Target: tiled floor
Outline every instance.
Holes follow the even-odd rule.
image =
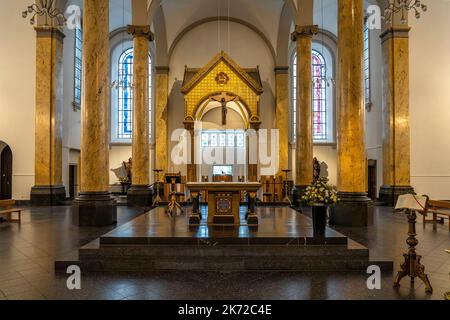
[[[434,295],[425,295],[423,284],[417,280],[415,289],[411,289],[408,279],[403,279],[402,286],[398,291],[392,288],[392,274],[382,274],[381,290],[369,291],[366,285],[367,275],[363,273],[348,273],[344,274],[328,273],[221,273],[161,272],[143,275],[113,274],[82,275],[82,289],[77,291],[69,291],[66,285],[67,277],[54,275],[53,262],[57,260],[75,260],[77,256],[77,248],[112,229],[78,228],[71,225],[71,207],[60,207],[56,208],[32,208],[24,211],[22,225],[10,224],[0,225],[0,300],[11,299],[237,299],[241,300],[250,299],[435,299],[442,300],[444,292],[450,290],[450,256],[443,251],[450,248],[450,233],[447,226],[439,225],[435,226],[431,225],[423,226],[419,221],[417,228],[419,242],[418,252],[423,255],[423,261],[434,289]],[[394,259],[396,270],[401,260],[401,255],[406,249],[405,239],[407,230],[406,217],[399,214],[393,214],[389,208],[376,207],[375,226],[367,228],[338,228],[339,232],[346,234],[370,248],[372,260]],[[140,212],[119,207],[119,223],[122,224],[137,216]]]

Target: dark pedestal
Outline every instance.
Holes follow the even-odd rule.
[[[415,194],[413,187],[409,186],[382,186],[380,189],[379,195],[379,199],[385,206],[389,206],[393,207],[396,203],[398,198],[400,195],[409,194]]]
[[[330,223],[337,226],[360,227],[373,225],[373,203],[371,199],[367,197],[367,193],[346,193],[342,192],[338,194],[339,200],[335,207],[331,208],[330,215]]]
[[[301,198],[305,192],[308,186],[303,186],[297,185],[293,188],[292,193],[292,204],[293,206],[298,208],[301,207],[301,203],[300,202]]]
[[[114,225],[117,221],[117,209],[116,202],[109,192],[96,193],[92,192],[90,193],[80,193],[78,197],[74,200],[73,207],[73,224],[80,226],[91,226],[96,227]]]
[[[152,205],[152,189],[147,185],[133,185],[128,189],[127,196],[127,205],[130,207],[151,207]]]
[[[61,186],[35,186],[31,189],[30,200],[32,206],[53,206],[62,205],[66,198],[66,191],[64,186],[60,185]]]
[[[325,234],[326,227],[326,223],[328,207],[324,205],[315,205],[313,206],[312,207],[312,212],[313,228],[314,236],[324,236]]]

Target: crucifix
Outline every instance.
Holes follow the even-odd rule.
[[[226,125],[227,124],[226,120],[227,114],[227,104],[230,102],[235,101],[239,98],[236,96],[230,96],[225,93],[220,94],[222,95],[212,96],[210,98],[211,100],[216,101],[221,103],[222,113],[222,125]]]

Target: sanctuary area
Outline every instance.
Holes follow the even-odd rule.
[[[321,300],[400,299],[450,299],[450,137],[448,130],[450,119],[450,1],[444,0],[1,0],[0,122],[0,300],[35,299],[148,299]]]

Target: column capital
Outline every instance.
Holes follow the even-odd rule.
[[[289,72],[289,66],[276,66],[274,70],[275,74],[288,74]]]
[[[294,32],[291,35],[291,40],[295,42],[298,38],[305,37],[311,37],[311,38],[316,34],[317,34],[319,30],[318,25],[301,25],[303,26],[297,25],[296,24]]]
[[[36,31],[37,37],[41,37],[44,38],[49,37],[53,37],[57,39],[61,42],[63,42],[63,40],[65,37],[65,35],[60,28],[56,27],[34,27],[35,31]]]
[[[148,38],[149,41],[153,41],[154,39],[154,34],[151,32],[150,27],[149,25],[128,25],[127,28],[127,33],[135,37],[144,37]]]
[[[168,74],[170,69],[169,68],[168,66],[155,66],[156,75],[157,74]]]
[[[409,38],[409,32],[412,28],[408,26],[391,26],[387,28],[381,33],[380,38],[382,43],[389,39],[394,38]]]

